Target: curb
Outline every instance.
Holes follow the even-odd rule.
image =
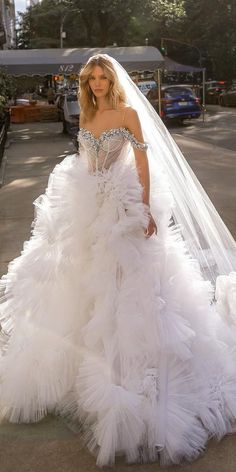
[[[9,139],[8,138],[5,144],[4,154],[3,155],[0,167],[0,188],[4,185],[5,171],[6,173],[7,157],[6,150],[9,148],[12,143],[13,142]]]
[[[4,184],[5,173],[7,161],[7,156],[5,153],[4,156],[3,156],[0,168],[0,189]]]

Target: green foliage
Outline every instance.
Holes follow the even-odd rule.
[[[7,100],[5,96],[0,95],[0,120],[4,115],[5,108],[7,104]]]
[[[68,9],[62,4],[55,0],[43,0],[42,2],[32,7],[28,8],[26,12],[20,14],[18,40],[18,48],[41,48],[60,47],[60,24],[63,19],[64,15],[68,13]]]
[[[185,0],[158,0],[160,1],[151,0],[149,3],[149,7],[153,16],[155,20],[165,25],[165,28],[169,28],[174,26],[177,22],[182,21],[186,14],[185,11]]]
[[[18,41],[18,47],[27,48],[60,47],[60,28],[67,32],[63,47],[103,47],[115,44],[121,46],[144,45],[148,40],[148,44],[160,48],[162,37],[176,40],[162,43],[169,56],[179,61],[199,66],[200,55],[198,51],[200,49],[203,63],[208,69],[208,75],[220,78],[232,78],[236,76],[236,0],[124,0],[111,0],[42,0],[40,3],[28,9],[26,13],[21,14]],[[177,41],[184,42],[188,45],[181,44]]]
[[[8,75],[4,68],[0,68],[0,85],[1,97],[5,97],[6,100],[10,99],[14,94],[15,92],[16,86],[14,78],[12,76]]]
[[[99,2],[96,0],[71,0],[62,3],[55,0],[42,0],[42,2],[28,9],[27,12],[20,15],[20,25],[18,37],[18,48],[53,47],[59,47],[60,43],[60,27],[63,23],[63,29],[68,34],[64,42],[65,47],[102,47],[116,43],[120,45],[126,45],[126,36],[129,30],[133,15],[137,15],[142,8],[143,0],[126,0],[124,9],[124,0],[100,0]]]
[[[5,113],[5,108],[9,99],[13,97],[16,89],[15,82],[13,78],[7,74],[7,72],[2,68],[0,68],[0,92],[1,90],[0,99],[0,120],[4,117]]]
[[[183,35],[187,41],[198,46],[205,57],[205,64],[210,74],[215,77],[229,79],[236,76],[236,14],[236,0],[185,0],[186,16],[186,20],[184,24],[184,28]]]

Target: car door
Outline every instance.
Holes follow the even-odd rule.
[[[232,92],[232,105],[235,106],[236,106],[236,85],[232,87],[233,91]]]
[[[236,86],[231,86],[228,90],[226,96],[226,105],[229,106],[236,106]]]
[[[151,89],[150,89],[147,94],[147,98],[150,102],[151,104],[154,108],[156,111],[158,108],[158,88],[156,87]]]

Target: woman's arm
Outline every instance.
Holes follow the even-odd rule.
[[[150,206],[150,177],[148,161],[147,155],[145,150],[134,148],[135,159],[136,163],[137,170],[140,182],[143,188],[143,203]],[[131,132],[140,143],[144,143],[142,131],[137,111],[130,107],[126,109],[125,121],[124,126]],[[146,231],[146,234],[148,237],[157,232],[157,227],[149,210],[150,219],[148,227]]]
[[[150,190],[150,180],[148,160],[147,155],[145,150],[141,150],[134,147],[135,160],[140,182],[143,188],[143,202],[149,206]],[[141,127],[137,112],[131,108],[127,108],[125,120],[125,127],[129,129],[129,130],[135,137],[140,143],[144,143],[144,141]]]

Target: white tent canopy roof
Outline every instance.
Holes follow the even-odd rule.
[[[99,53],[105,53],[110,55],[120,62],[128,72],[147,70],[153,71],[164,66],[164,59],[158,49],[152,46],[136,46],[134,47],[79,48],[73,49],[35,49],[13,50],[4,50],[0,51],[0,66],[5,67],[8,73],[14,75],[41,75],[68,74],[77,73],[80,69],[82,65],[86,63],[89,57]]]

